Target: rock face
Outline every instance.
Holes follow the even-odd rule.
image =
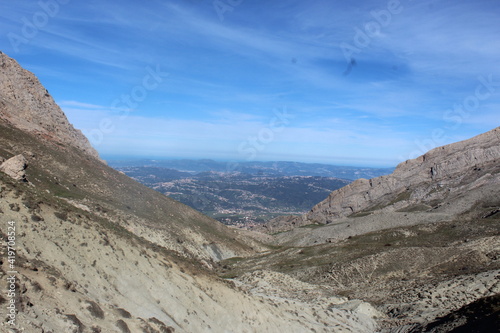
[[[78,130],[71,125],[63,112],[55,102],[49,93],[32,73],[22,68],[15,60],[0,52],[0,118],[6,120],[12,125],[27,132],[34,133],[43,138],[56,143],[75,147],[84,153],[95,158],[99,158],[97,151],[92,147],[86,137]]]
[[[274,234],[313,224],[326,224],[335,223],[347,217],[356,217],[369,215],[375,212],[379,213],[399,211],[414,212],[432,211],[446,204],[454,207],[455,211],[445,211],[451,216],[465,212],[475,204],[472,199],[457,205],[452,205],[452,201],[468,191],[474,190],[500,182],[499,170],[500,166],[500,126],[490,131],[467,140],[436,148],[417,158],[400,163],[392,174],[369,179],[359,179],[346,186],[334,191],[323,201],[314,206],[309,213],[301,216],[286,216],[273,219],[253,230]]]
[[[27,161],[25,157],[21,154],[15,156],[4,162],[0,166],[0,171],[5,173],[16,180],[24,180],[26,176],[25,172],[27,165]]]
[[[479,181],[475,174],[479,175],[482,169],[497,165],[500,161],[500,126],[488,132],[464,141],[436,148],[417,158],[400,163],[391,175],[374,178],[369,180],[360,179],[342,188],[331,193],[327,199],[315,206],[304,218],[311,223],[330,223],[340,218],[353,215],[362,211],[379,209],[398,210],[419,204],[427,205],[431,208],[436,207],[459,187],[464,184]]]

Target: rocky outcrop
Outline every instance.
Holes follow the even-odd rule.
[[[0,166],[0,171],[3,172],[16,180],[26,180],[26,175],[25,171],[27,167],[27,161],[25,157],[21,154],[13,157],[4,162]]]
[[[473,183],[485,176],[484,171],[489,168],[495,168],[500,160],[500,127],[464,141],[436,148],[417,158],[400,163],[392,174],[371,179],[359,179],[348,185],[331,193],[327,199],[317,205],[306,215],[306,219],[312,223],[329,223],[343,217],[355,215],[356,213],[382,209],[391,210],[399,210],[418,204],[432,208],[437,206],[458,188],[464,185]]]
[[[275,218],[254,230],[272,234],[310,225],[335,223],[347,217],[357,217],[369,215],[374,212],[378,213],[400,211],[415,212],[424,211],[431,211],[442,206],[445,202],[450,203],[462,194],[472,190],[476,191],[492,184],[500,183],[500,126],[490,131],[467,140],[436,148],[417,158],[400,163],[392,174],[369,179],[359,179],[331,193],[328,198],[313,207],[309,213],[301,216],[288,216]],[[471,208],[474,204],[473,197],[458,205],[450,205],[455,211],[446,213],[452,215],[464,212]]]
[[[279,216],[268,221],[264,224],[255,226],[250,230],[269,234],[273,234],[285,231],[306,225],[308,222],[305,218],[305,216],[285,215],[287,216]]]
[[[55,102],[47,90],[41,84],[34,74],[22,68],[17,62],[0,51],[0,119],[8,121],[12,125],[22,130],[37,134],[41,138],[60,144],[72,146],[82,151],[83,153],[93,157],[99,159],[98,153],[91,145],[85,136],[71,125],[61,109]]]

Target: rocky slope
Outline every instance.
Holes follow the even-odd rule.
[[[60,108],[54,101],[49,93],[32,73],[20,67],[15,60],[0,52],[0,118],[21,129],[27,132],[35,134],[40,138],[61,144],[73,146],[88,155],[98,159],[99,157],[97,151],[92,147],[87,139],[80,131],[75,129],[68,121],[66,117]]]
[[[415,204],[426,205],[430,208],[436,207],[455,192],[461,191],[460,187],[464,183],[470,184],[470,180],[479,185],[484,179],[474,176],[486,168],[491,168],[500,164],[500,126],[486,133],[477,136],[468,140],[436,148],[415,159],[406,161],[398,165],[392,175],[377,177],[370,180],[360,179],[345,187],[334,192],[324,201],[315,206],[307,216],[307,220],[323,223],[330,223],[336,219],[354,214],[375,207],[380,208],[385,207],[396,210],[410,207]]]
[[[17,179],[22,179],[52,195],[67,201],[73,207],[97,214],[159,245],[174,251],[186,257],[206,260],[207,263],[231,256],[248,254],[259,248],[259,244],[247,243],[234,231],[190,208],[137,183],[126,176],[108,167],[97,158],[97,153],[82,134],[70,125],[65,115],[49,96],[45,96],[45,90],[33,74],[23,69],[13,60],[2,53],[1,57],[3,64],[0,85],[1,100],[0,107],[0,157],[7,160],[0,165],[0,169]]]
[[[22,178],[37,189],[67,202],[70,207],[93,213],[114,223],[158,245],[174,251],[187,258],[204,260],[206,265],[211,265],[211,262],[237,255],[244,256],[259,250],[262,246],[256,243],[249,242],[242,238],[236,230],[229,229],[222,224],[186,206],[140,184],[94,159],[88,159],[77,150],[45,144],[34,136],[4,124],[0,121],[0,155],[8,159],[0,167],[2,169],[13,161],[24,158],[27,162],[27,167],[22,173]]]
[[[498,148],[498,129],[464,142],[434,150],[420,158],[401,164],[392,175],[359,182],[353,187],[341,190],[299,220],[294,229],[273,236],[233,230],[134,181],[104,164],[75,143],[61,139],[71,137],[71,127],[50,132],[53,116],[47,115],[36,126],[12,115],[12,106],[23,93],[2,94],[0,106],[0,229],[2,239],[10,239],[14,252],[2,245],[0,253],[0,289],[14,291],[0,293],[0,332],[149,332],[368,332],[401,333],[487,330],[499,322],[498,297],[500,290],[500,172]],[[10,74],[19,76],[11,86],[18,86],[31,75],[19,68]],[[15,303],[16,326],[10,328],[8,303]],[[44,112],[42,105],[34,105],[31,112]],[[25,100],[38,100],[26,94]]]
[[[316,301],[289,297],[270,287],[263,293],[252,288],[252,281],[236,283],[217,277],[212,270],[219,260],[252,255],[269,248],[209,218],[136,182],[102,163],[83,137],[73,128],[32,74],[20,68],[15,61],[3,55],[0,70],[0,229],[2,239],[10,239],[14,251],[2,245],[0,253],[0,289],[12,291],[0,294],[0,332],[123,332],[276,332],[284,329],[290,332],[373,332],[376,327],[373,308],[367,303],[332,296],[318,288]],[[271,286],[275,283],[271,275],[259,278],[264,285]],[[15,313],[15,326],[8,323]],[[14,303],[13,313],[6,307]]]
[[[271,239],[265,240],[277,248],[273,251],[236,262],[223,262],[222,275],[244,278],[247,271],[265,269],[280,272],[297,279],[325,287],[331,287],[334,294],[367,301],[384,315],[378,319],[380,332],[387,333],[432,332],[488,332],[500,322],[500,312],[497,304],[500,287],[500,127],[468,140],[435,149],[420,157],[400,164],[393,174],[368,180],[359,180],[333,193],[304,216],[291,216],[270,222],[263,228]]]
[[[278,234],[274,240],[275,250],[253,257],[222,261],[220,269],[220,275],[246,281],[248,272],[265,270],[282,273],[289,277],[329,290],[330,294],[367,301],[382,315],[376,316],[379,331],[386,333],[427,332],[449,332],[454,328],[469,325],[476,317],[485,319],[477,322],[477,332],[490,332],[486,329],[491,321],[500,322],[500,311],[496,308],[482,310],[468,305],[500,295],[500,214],[488,214],[494,210],[490,203],[485,204],[479,203],[477,209],[449,221],[431,221],[421,220],[418,225],[386,227],[382,230],[370,232],[364,231],[352,236],[336,235],[354,227],[360,218],[349,218],[350,227],[333,229],[332,225],[309,226]],[[314,297],[314,292],[302,287],[301,298]],[[460,313],[462,309],[470,309],[466,317],[455,318],[451,314]],[[297,294],[292,286],[288,285],[282,289]],[[432,330],[433,324],[440,325],[440,329]],[[378,215],[382,221],[389,215]],[[496,207],[500,207],[500,202],[496,196]],[[408,217],[414,213],[405,213]]]
[[[2,239],[6,239],[8,221],[12,221],[16,227],[15,284],[17,314],[15,330],[8,324],[6,307],[11,299],[3,291],[0,298],[0,332],[119,332],[276,332],[282,329],[292,332],[331,332],[337,326],[340,332],[374,332],[376,325],[368,303],[360,307],[346,299],[320,294],[314,302],[290,298],[279,294],[254,292],[244,286],[240,287],[216,277],[198,261],[190,261],[121,227],[111,220],[72,205],[65,200],[51,195],[31,183],[19,183],[0,172],[0,203]],[[7,258],[6,247],[1,247],[0,289],[8,290],[7,277],[12,275]],[[264,278],[259,283],[267,284]]]
[[[331,193],[325,200],[314,206],[308,214],[292,219],[276,219],[268,223],[263,230],[274,232],[289,230],[295,227],[311,224],[320,224],[341,223],[344,218],[368,215],[377,212],[412,211],[412,212],[441,211],[454,215],[462,213],[474,207],[474,200],[468,200],[456,203],[465,191],[476,191],[479,196],[492,196],[489,192],[481,189],[499,181],[497,172],[500,159],[500,126],[488,132],[467,140],[436,148],[415,159],[400,163],[392,174],[369,179],[359,179],[348,185]],[[494,193],[498,193],[493,186]]]

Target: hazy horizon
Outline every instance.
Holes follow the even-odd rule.
[[[396,165],[365,165],[334,163],[312,162],[308,162],[288,160],[254,160],[250,161],[242,160],[236,160],[212,158],[181,157],[142,156],[120,155],[101,155],[101,158],[107,162],[130,161],[155,161],[159,162],[166,161],[192,161],[196,162],[207,161],[212,161],[220,163],[287,163],[316,164],[323,165],[344,167],[384,169],[392,169],[396,167]]]

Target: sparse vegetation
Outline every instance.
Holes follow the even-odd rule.
[[[131,318],[131,316],[130,312],[129,312],[124,309],[120,308],[116,308],[116,310],[121,317],[126,318]]]
[[[119,319],[116,323],[116,326],[120,329],[122,333],[131,333],[131,332],[128,326],[123,320]]]
[[[76,329],[75,333],[83,333],[85,328],[85,327],[82,322],[78,319],[76,315],[72,314],[67,314],[66,316],[67,320],[74,324]]]
[[[96,302],[89,300],[86,301],[87,305],[87,308],[91,315],[99,319],[104,319],[104,312],[101,308]]]

